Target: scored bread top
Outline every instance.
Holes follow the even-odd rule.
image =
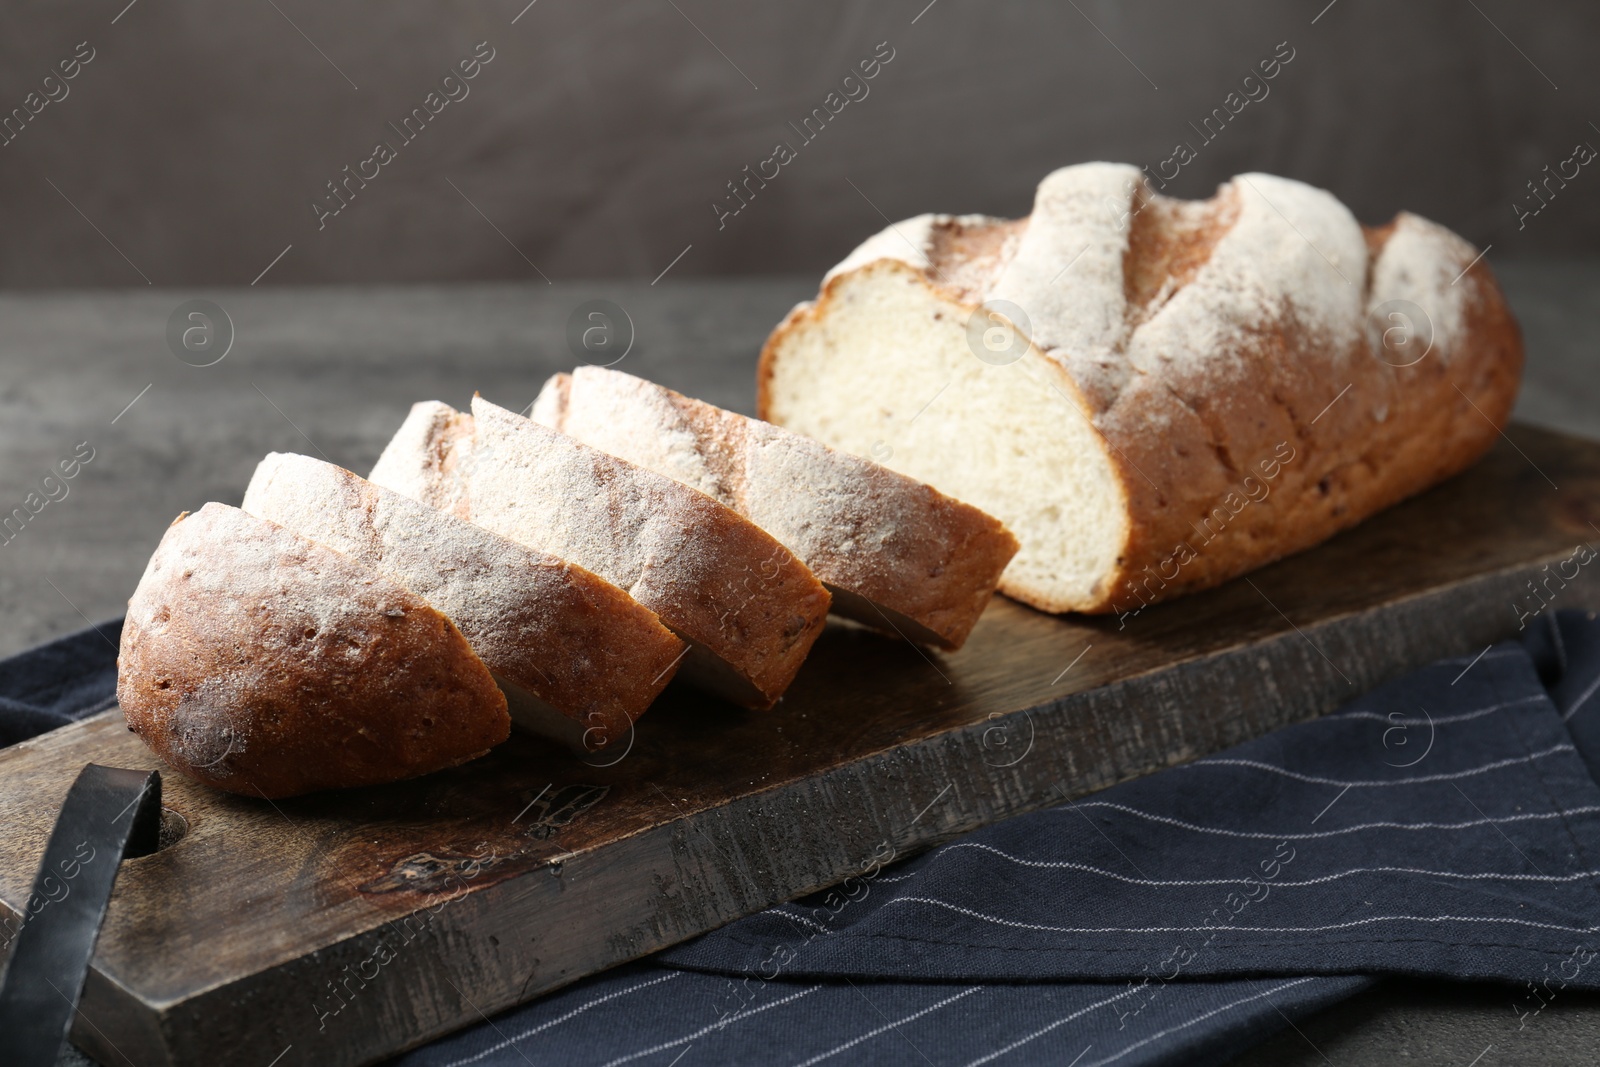
[[[1472,245],[1438,225],[1404,212],[1384,227],[1364,228],[1331,193],[1265,173],[1240,175],[1206,201],[1181,201],[1155,193],[1137,167],[1094,162],[1058,170],[1040,183],[1032,215],[1020,220],[925,214],[872,237],[829,273],[816,302],[799,306],[772,335],[762,356],[759,413],[778,422],[807,385],[799,378],[773,386],[779,360],[799,335],[825,336],[836,299],[866,300],[869,281],[886,289],[912,279],[945,302],[939,313],[961,329],[986,301],[1011,319],[1034,355],[1008,371],[1034,376],[1040,396],[1058,398],[1060,418],[1081,420],[1103,444],[1126,513],[1109,567],[1092,590],[1070,596],[1007,577],[1000,588],[1046,610],[1121,611],[1212,584],[1315,543],[1467,466],[1487,449],[1511,411],[1523,356],[1517,328],[1489,269]],[[1201,547],[1196,531],[1224,500],[1249,492],[1263,466],[1276,472],[1270,498],[1232,515],[1226,533]],[[1051,553],[1029,533],[1017,563]],[[899,398],[839,397],[841,407],[881,405]],[[839,359],[871,360],[871,344],[858,347]]]
[[[1016,324],[1038,348],[1068,370],[1096,419],[1116,419],[1119,406],[1136,406],[1145,425],[1157,430],[1177,414],[1139,402],[1138,387],[1152,373],[1187,395],[1212,393],[1253,370],[1238,351],[1290,333],[1302,344],[1294,363],[1335,364],[1368,339],[1367,311],[1391,300],[1410,299],[1425,307],[1436,353],[1444,363],[1462,343],[1467,310],[1494,285],[1482,265],[1460,276],[1478,258],[1474,247],[1445,228],[1405,212],[1384,228],[1363,228],[1333,195],[1303,183],[1262,173],[1241,174],[1206,201],[1181,201],[1154,193],[1136,166],[1093,162],[1061,169],[1040,182],[1032,215],[1020,220],[929,214],[902,222],[865,242],[826,275],[829,280],[881,260],[897,260],[924,272],[931,283],[971,302],[1006,301],[1021,309],[1027,320]]]
[[[684,676],[749,707],[770,707],[788,686],[825,623],[830,595],[809,570],[772,536],[704,494],[475,397],[474,457],[466,483],[471,520],[520,542],[577,562],[626,590],[693,646],[683,666]]]
[[[685,646],[648,610],[615,586],[583,568],[512,541],[318,459],[272,452],[259,464],[241,508],[345,554],[407,586],[452,620],[495,675],[521,688],[590,731],[596,745],[620,737],[674,675]]]
[[[690,485],[750,519],[796,554],[834,592],[833,610],[871,626],[946,648],[959,648],[984,608],[1018,543],[997,519],[913,479],[791,431],[713,406],[627,374],[595,366],[551,378],[533,407],[534,418],[602,450]]]
[[[367,785],[404,779],[466,762],[507,738],[510,724],[506,702],[487,669],[454,625],[419,596],[336,551],[236,508],[212,502],[169,526],[130,601],[119,653],[118,699],[131,729],[169,764],[189,776],[226,791],[276,798],[325,788]]]

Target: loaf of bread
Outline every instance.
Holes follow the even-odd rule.
[[[218,789],[271,799],[327,788],[389,783],[452,766],[482,755],[509,735],[507,703],[487,668],[454,625],[419,596],[332,549],[226,505],[212,503],[173,522],[157,548],[130,602],[121,638],[117,696],[130,728],[172,768]]]
[[[397,471],[391,488],[437,499],[461,494],[471,521],[512,540],[581,565],[627,591],[691,646],[679,673],[684,680],[746,707],[770,708],[787,688],[826,621],[830,595],[817,578],[778,541],[733,511],[681,483],[623,460],[476,397],[471,417],[449,412],[441,404],[413,410],[407,425],[423,429],[407,441],[393,442],[373,474],[379,483]],[[459,478],[459,489],[435,490],[434,484]],[[459,432],[470,417],[471,441]]]
[[[1017,540],[995,519],[920,482],[796,433],[713,406],[627,374],[595,366],[551,378],[533,406],[533,418],[606,452],[681,481],[728,506],[775,537],[807,565],[830,590],[832,612],[919,642],[959,649],[988,602],[1004,569],[1017,550]]]
[[[259,465],[244,497],[243,510],[340,552],[420,596],[455,624],[504,690],[515,723],[589,753],[623,737],[674,674],[686,647],[647,609],[607,581],[582,568],[508,540],[489,531],[366,480],[320,459],[272,452]]]
[[[867,241],[827,275],[817,299],[793,310],[764,345],[759,374],[759,414],[770,421],[894,468],[1001,518],[1023,545],[1001,580],[1001,591],[1045,610],[1131,614],[1173,595],[1210,586],[1322,540],[1468,466],[1488,448],[1511,412],[1523,357],[1518,328],[1481,254],[1453,233],[1411,214],[1365,229],[1330,193],[1264,173],[1242,175],[1203,203],[1171,199],[1152,191],[1136,167],[1097,163],[1064,168],[1041,182],[1030,218],[926,215],[893,226]]]

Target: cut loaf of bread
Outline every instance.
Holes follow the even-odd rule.
[[[489,671],[454,625],[417,595],[338,552],[231,506],[211,503],[169,526],[130,601],[119,650],[117,696],[130,728],[169,765],[192,778],[226,791],[275,798],[333,787],[360,786],[401,780],[456,765],[482,755],[509,735],[507,706]]]
[[[473,522],[513,540],[579,564],[627,591],[691,646],[680,670],[682,679],[746,707],[770,708],[788,686],[825,623],[830,595],[810,571],[773,537],[713,499],[674,480],[622,460],[476,397],[472,416],[450,412],[441,405],[417,405],[407,423],[421,430],[402,442],[398,435],[373,473],[375,482],[401,471],[391,489],[426,496],[431,477],[446,482],[464,472],[457,489],[452,489]],[[471,424],[470,441],[458,430]]]
[[[674,674],[685,647],[652,613],[612,584],[582,568],[534,550],[315,458],[272,452],[259,464],[243,500],[242,509],[336,550],[418,594],[456,625],[505,691],[513,718],[519,725],[592,753],[621,738]]]
[[[713,406],[627,374],[595,366],[552,377],[534,405],[533,418],[606,452],[681,481],[732,508],[775,537],[806,564],[831,591],[833,612],[923,643],[959,649],[991,597],[1003,570],[1018,548],[1016,540],[996,519],[913,479],[785,429]]]
[[[1326,191],[1263,174],[1242,175],[1203,203],[1170,199],[1152,191],[1137,167],[1098,163],[1057,170],[1040,183],[1032,215],[1022,220],[924,215],[873,236],[826,276],[818,298],[793,310],[763,348],[758,409],[763,418],[894,468],[1001,518],[1023,543],[999,588],[1043,610],[1128,613],[1182,592],[1205,588],[1320,541],[1468,466],[1488,448],[1511,411],[1523,356],[1517,327],[1481,254],[1446,229],[1406,213],[1381,228],[1364,228]]]

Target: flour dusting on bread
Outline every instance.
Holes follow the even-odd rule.
[[[798,306],[770,337],[761,359],[759,411],[764,418],[859,455],[871,457],[1000,517],[1023,541],[1000,589],[1044,610],[1118,611],[1210,586],[1313,543],[1462,469],[1490,446],[1514,399],[1522,355],[1517,328],[1488,269],[1465,242],[1432,223],[1404,214],[1388,227],[1366,229],[1328,192],[1269,174],[1241,174],[1206,202],[1185,202],[1157,195],[1132,166],[1098,163],[1065,168],[1042,181],[1029,219],[929,215],[893,226],[865,243],[825,277],[818,300]],[[1269,497],[1245,510],[1232,504],[1259,482],[1263,463],[1274,472]]]

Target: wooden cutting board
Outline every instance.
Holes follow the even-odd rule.
[[[844,624],[831,624],[787,698],[772,713],[747,713],[674,689],[642,720],[628,749],[579,761],[521,736],[469,766],[398,785],[273,802],[224,795],[166,774],[166,805],[187,821],[187,834],[161,852],[125,863],[72,1038],[106,1064],[364,1065],[572,981],[861,872],[891,849],[900,857],[1003,818],[1210,753],[1330,709],[1377,683],[1440,656],[1472,656],[1518,629],[1519,613],[1538,606],[1526,585],[1600,536],[1600,445],[1516,426],[1474,470],[1315,549],[1213,591],[1125,618],[1052,618],[997,597],[963,651],[944,656]],[[0,897],[14,920],[67,787],[86,761],[140,769],[160,766],[113,711],[0,752]],[[1600,606],[1600,567],[1587,567],[1563,589],[1551,582],[1550,608]]]

